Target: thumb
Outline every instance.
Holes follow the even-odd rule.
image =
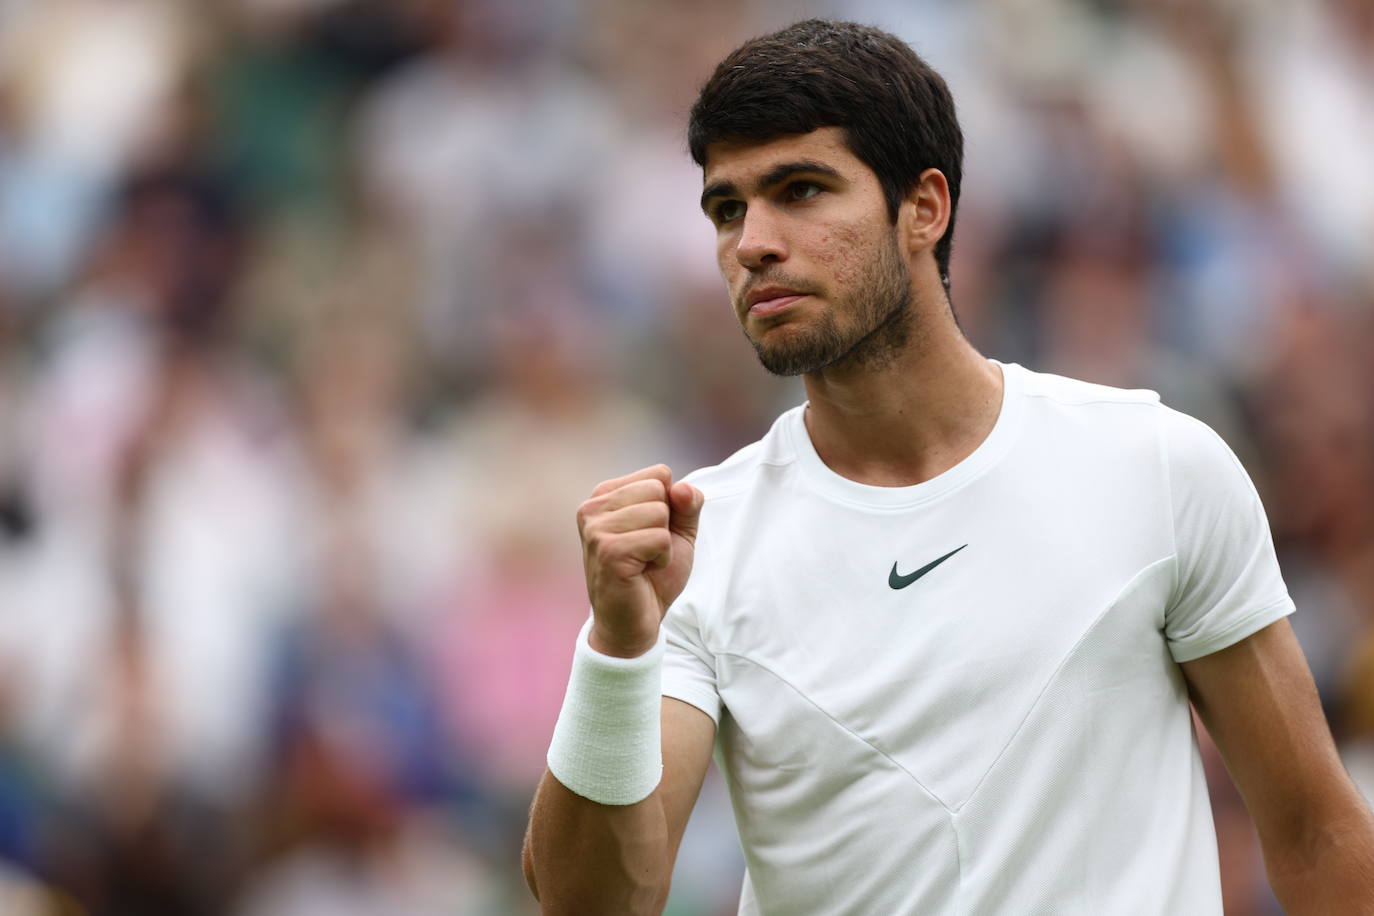
[[[669,526],[672,532],[694,542],[697,532],[700,514],[705,501],[704,493],[689,484],[678,482],[673,485],[669,492],[669,499],[671,512]]]

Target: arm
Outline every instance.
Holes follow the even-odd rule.
[[[626,806],[601,805],[574,794],[546,771],[537,791],[522,855],[526,880],[546,914],[660,913],[667,899],[672,868],[691,810],[700,792],[714,742],[715,724],[707,714],[679,700],[664,698],[662,719],[663,777],[657,789],[646,800]]]
[[[1287,911],[1295,916],[1374,912],[1374,818],[1342,766],[1323,715],[1308,667],[1287,620],[1278,621],[1227,649],[1181,664],[1193,703],[1220,752],[1258,830],[1270,882]]]
[[[673,482],[670,469],[660,465],[600,484],[577,511],[587,585],[593,614],[550,752],[550,765],[536,793],[523,855],[526,880],[546,913],[599,914],[658,913],[664,905],[677,848],[706,771],[714,738],[714,722],[707,714],[686,703],[658,698],[656,652],[663,615],[685,587],[692,566],[702,494],[690,485]],[[629,678],[602,679],[607,670],[635,671]],[[639,660],[627,666],[608,657]],[[659,776],[656,752],[665,763]]]

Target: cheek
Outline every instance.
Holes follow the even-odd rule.
[[[738,307],[738,300],[748,279],[748,272],[739,262],[735,255],[735,250],[733,244],[718,244],[717,251],[717,266],[721,277],[724,282],[724,289],[731,313],[736,312]]]
[[[870,238],[859,227],[841,224],[826,227],[818,236],[815,244],[816,260],[838,288],[844,288],[855,282],[861,272],[860,267],[871,253],[875,240]]]
[[[733,240],[723,236],[718,238],[716,249],[717,263],[722,273],[726,272],[731,262],[735,262],[735,244]]]
[[[718,269],[722,277],[726,281],[727,289],[733,290],[733,277],[740,271],[740,266],[736,257],[734,245],[721,240],[717,245],[716,257]]]

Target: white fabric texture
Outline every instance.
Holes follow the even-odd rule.
[[[629,805],[647,798],[658,785],[662,772],[661,743],[661,676],[666,634],[662,629],[655,647],[635,659],[609,656],[594,650],[587,641],[592,621],[590,617],[578,636],[569,683],[548,753],[547,764],[554,777],[576,794],[605,805]]]
[[[994,429],[973,454],[940,476],[916,486],[880,489],[846,480],[827,469],[807,437],[801,406],[781,416],[763,440],[688,479],[706,493],[692,577],[668,615],[663,693],[704,709],[718,724],[716,753],[730,790],[748,869],[739,912],[802,914],[1221,914],[1216,841],[1180,663],[1222,649],[1292,612],[1258,497],[1232,453],[1205,425],[1161,405],[1153,392],[1117,390],[1007,366],[1002,408]]]

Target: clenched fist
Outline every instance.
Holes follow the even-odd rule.
[[[702,493],[687,483],[673,483],[671,469],[662,464],[598,484],[591,497],[579,507],[577,516],[583,549],[585,573],[594,619],[589,638],[591,647],[607,655],[635,657],[650,649],[657,640],[660,623],[666,611],[685,586],[691,570],[699,516],[705,498]]]

